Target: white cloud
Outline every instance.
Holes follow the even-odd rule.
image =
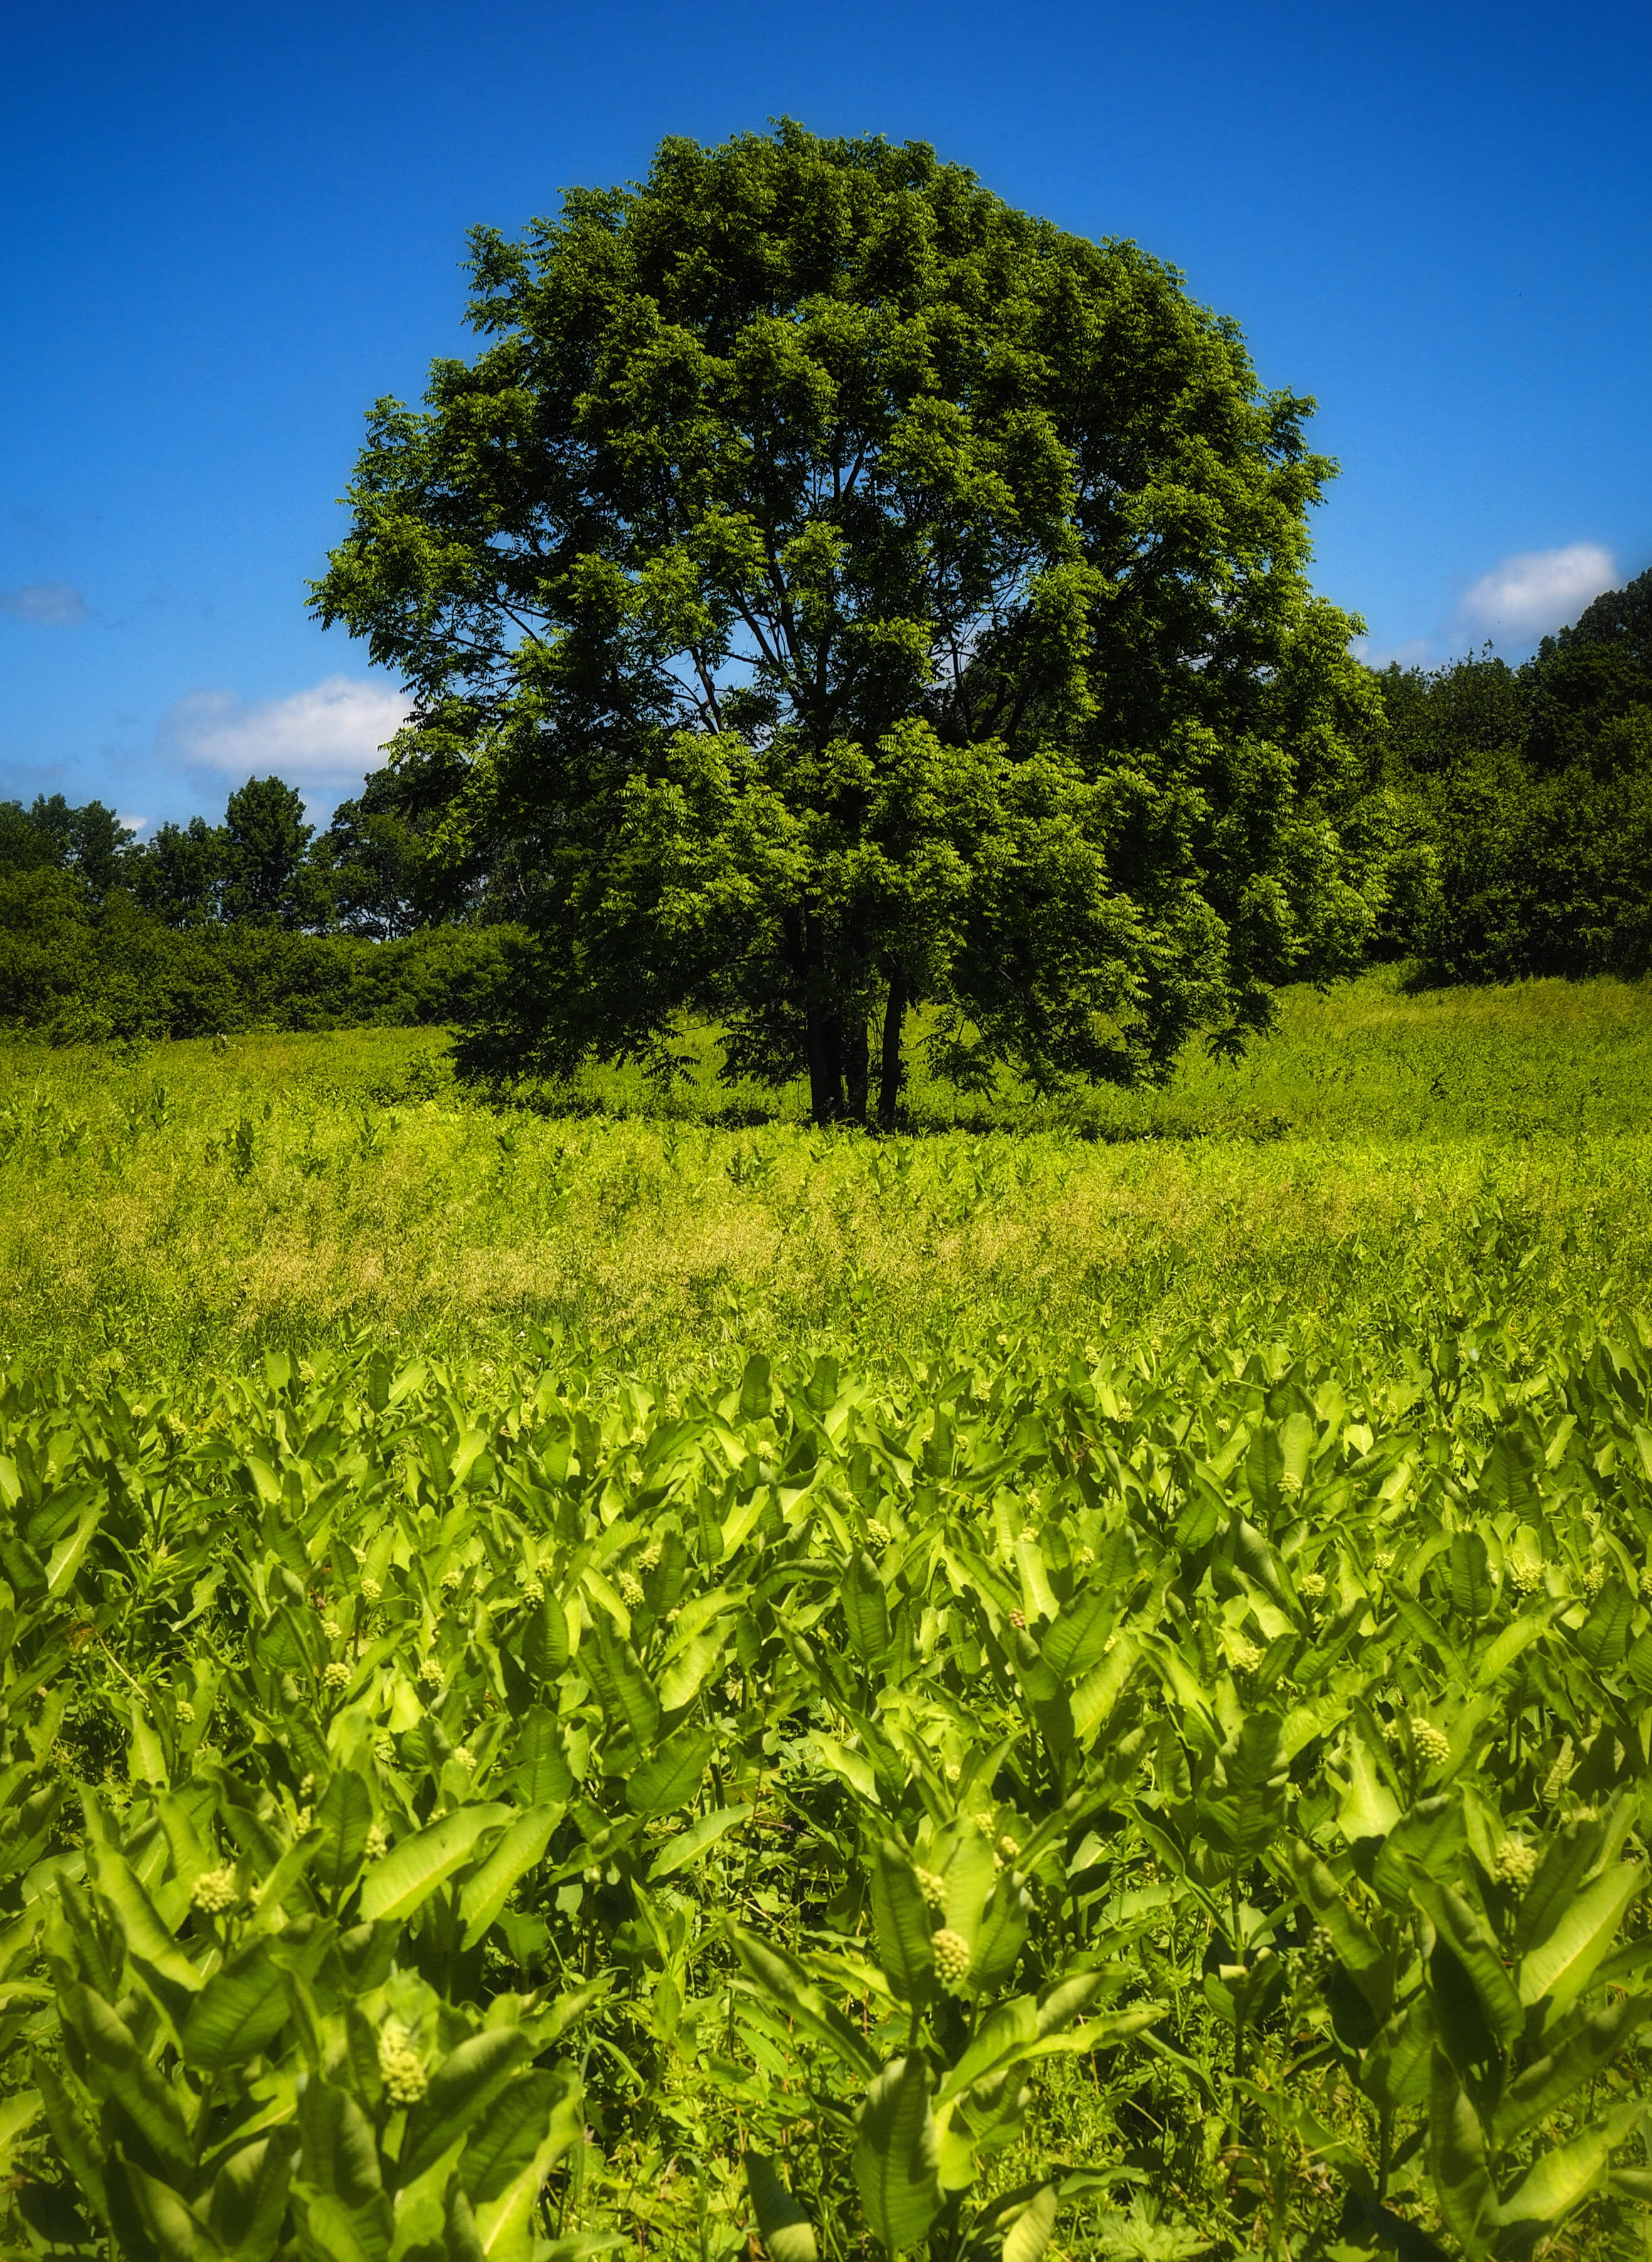
[[[1427,666],[1431,662],[1433,649],[1430,638],[1416,638],[1392,646],[1378,646],[1368,638],[1355,639],[1351,647],[1356,658],[1373,669],[1380,671],[1395,663],[1403,668]]]
[[[0,593],[0,609],[35,623],[51,626],[77,625],[90,618],[82,591],[74,585],[58,580],[23,585]]]
[[[277,774],[288,783],[323,798],[360,787],[365,773],[379,766],[381,748],[406,720],[411,703],[394,687],[383,682],[338,677],[261,705],[247,706],[233,694],[209,690],[192,694],[175,704],[162,728],[165,749],[198,768],[232,777],[238,785],[252,775]]]
[[[1613,585],[1616,570],[1612,554],[1598,544],[1577,543],[1552,550],[1509,556],[1467,591],[1461,608],[1467,619],[1487,630],[1497,630],[1515,641],[1529,641],[1569,623],[1591,599]]]

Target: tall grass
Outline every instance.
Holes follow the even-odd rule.
[[[0,1056],[0,1351],[73,1357],[89,1371],[171,1372],[363,1327],[479,1352],[539,1327],[573,1326],[628,1368],[685,1369],[743,1343],[786,1351],[830,1339],[876,1360],[946,1340],[960,1311],[992,1307],[1005,1331],[1081,1344],[1153,1315],[1242,1335],[1279,1307],[1328,1330],[1381,1311],[1425,1328],[1493,1303],[1529,1329],[1645,1301],[1652,1258],[1645,1192],[1652,1163],[1652,990],[1607,982],[1409,996],[1375,978],[1326,997],[1288,997],[1280,1031],[1237,1070],[1191,1059],[1165,1091],[962,1102],[920,1077],[911,1095],[914,1136],[819,1133],[770,1106],[771,1120],[739,1123],[761,1095],[722,1092],[703,1071],[663,1101],[636,1077],[593,1074],[531,1105],[494,1109],[455,1087],[429,1034],[376,1031],[176,1045],[140,1053],[8,1047]]]

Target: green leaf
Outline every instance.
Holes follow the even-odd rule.
[[[925,2237],[940,2213],[944,2200],[939,2177],[939,2143],[923,2060],[916,2056],[894,2058],[869,2086],[857,2117],[852,2172],[867,2221],[888,2254],[899,2254]]]
[[[887,1653],[889,1639],[889,1619],[884,1587],[875,1560],[864,1548],[851,1559],[839,1591],[850,1644],[864,1666],[869,1667],[880,1661]]]
[[[531,1606],[521,1634],[521,1653],[523,1667],[534,1682],[541,1685],[557,1679],[569,1660],[570,1639],[566,1614],[557,1596],[547,1585],[537,1605]]]
[[[186,2064],[212,2074],[262,2054],[289,2021],[291,2007],[285,1973],[262,1946],[212,1977],[193,2003],[180,2039]]]
[[[1492,2132],[1498,2145],[1506,2145],[1538,2122],[1550,2118],[1577,2089],[1598,2077],[1632,2035],[1652,2017],[1652,1996],[1628,1996],[1596,2013],[1565,2038],[1557,2049],[1525,2068],[1511,2084],[1496,2106]]]
[[[1551,1610],[1517,1618],[1500,1631],[1477,1659],[1473,1670],[1474,1687],[1480,1689],[1489,1689],[1519,1658],[1549,1630],[1553,1614]]]
[[[219,2244],[233,2252],[236,2262],[269,2262],[279,2241],[298,2138],[297,2129],[287,2126],[244,2146],[224,2161],[213,2180],[206,2208],[209,2224]]]
[[[1469,2257],[1480,2257],[1487,2251],[1487,2237],[1496,2219],[1496,2199],[1486,2163],[1481,2126],[1467,2093],[1447,2058],[1437,2049],[1433,2060],[1429,2115],[1429,2164],[1442,2215]]]
[[[535,1704],[523,1714],[514,1745],[511,1782],[522,1803],[532,1807],[564,1804],[572,1794],[573,1782],[557,1718],[544,1707]]]
[[[1522,1957],[1518,1973],[1520,2002],[1530,2006],[1548,1997],[1559,2006],[1571,2000],[1585,1985],[1609,1949],[1626,1910],[1646,1882],[1646,1869],[1639,1863],[1619,1863],[1605,1871],[1562,1909],[1553,1929]]]
[[[1105,1646],[1118,1599],[1092,1582],[1065,1605],[1044,1634],[1040,1646],[1045,1664],[1063,1679],[1077,1681],[1101,1663],[1107,1652]]]
[[[104,1511],[105,1501],[99,1497],[84,1509],[71,1531],[55,1544],[46,1567],[46,1592],[47,1600],[56,1600],[72,1582]]]
[[[298,2122],[301,2144],[300,2168],[305,2183],[350,2210],[370,2206],[383,2196],[382,2178],[373,2130],[355,2097],[347,2090],[313,2076],[301,2084],[298,2100]]]
[[[1384,1838],[1401,1817],[1398,1803],[1383,1782],[1376,1764],[1356,1730],[1350,1733],[1346,1748],[1348,1774],[1338,1815],[1339,1825],[1349,1843],[1357,1844],[1362,1840]]]
[[[310,1873],[320,1888],[336,1901],[354,1880],[360,1865],[372,1820],[372,1799],[366,1783],[350,1769],[340,1769],[333,1776],[315,1813],[320,1840],[312,1853]]]
[[[1053,2184],[1045,2183],[1014,2216],[1004,2233],[1001,2248],[1002,2262],[1038,2262],[1053,2233],[1057,2212],[1057,2195]]]
[[[686,1723],[677,1730],[626,1779],[625,1794],[629,1804],[641,1814],[657,1814],[676,1811],[693,1801],[716,1746],[715,1734]]]
[[[130,1955],[169,1985],[192,1994],[201,1990],[205,1976],[176,1941],[170,1930],[162,1923],[150,1898],[119,1855],[106,1848],[99,1851],[97,1864],[97,1884],[100,1898],[110,1906],[119,1921]]]
[[[916,1880],[910,1859],[898,1844],[886,1839],[875,1850],[871,1867],[872,1898],[879,1958],[894,1992],[908,2004],[925,2000],[931,1991],[933,1960],[930,1914]]]
[[[817,2262],[818,2248],[813,2226],[767,2156],[748,2149],[743,2155],[746,2180],[763,2244],[770,2262]]]
[[[1493,1509],[1510,1511],[1519,1520],[1527,1520],[1539,1503],[1530,1454],[1515,1433],[1504,1430],[1494,1439],[1483,1462],[1479,1480],[1479,1492]]]
[[[465,1927],[462,1945],[467,1952],[481,1941],[503,1909],[512,1890],[524,1875],[540,1862],[564,1809],[557,1805],[530,1809],[510,1826],[478,1869],[465,1880],[460,1897],[460,1917]]]
[[[691,1865],[715,1843],[743,1823],[754,1810],[749,1802],[734,1807],[716,1808],[660,1846],[649,1868],[649,1882],[654,1884]]]
[[[1635,1598],[1621,1578],[1614,1576],[1604,1587],[1585,1622],[1575,1637],[1578,1648],[1591,1668],[1598,1672],[1610,1672],[1621,1663],[1628,1649],[1628,1638],[1635,1607]]]
[[[1645,2120],[1648,2107],[1637,2100],[1620,2106],[1603,2121],[1562,2146],[1546,2151],[1498,2210],[1498,2221],[1505,2225],[1541,2224],[1548,2231],[1558,2227],[1604,2179],[1612,2150],[1627,2140]]]
[[[499,1804],[479,1804],[460,1808],[401,1842],[368,1873],[359,1898],[363,1921],[372,1922],[386,1918],[406,1919],[464,1862],[482,1834],[513,1818],[511,1807]]]
[[[799,1960],[774,1944],[760,1940],[743,1927],[731,1923],[728,1928],[740,1964],[753,1989],[776,2002],[786,2016],[827,2046],[845,2064],[860,2074],[877,2069],[878,2058],[867,2042],[837,2006],[827,2002]]]
[[[622,1723],[643,1751],[650,1748],[658,1732],[662,1710],[658,1695],[630,1642],[621,1637],[605,1617],[598,1616],[593,1629],[595,1655],[592,1660],[592,1675],[599,1698],[610,1717]],[[586,1653],[581,1649],[582,1665]]]
[[[420,2176],[487,2111],[517,2071],[532,2055],[532,2043],[519,2026],[487,2028],[463,2042],[447,2056],[432,2077],[425,2097],[410,2113],[396,2173],[397,2187],[404,2189]]]

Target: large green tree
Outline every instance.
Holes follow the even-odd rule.
[[[1352,622],[1311,596],[1306,515],[1332,466],[1305,446],[1306,400],[1261,389],[1236,326],[1191,303],[1174,272],[1126,242],[1092,243],[1015,211],[923,146],[822,140],[790,124],[715,148],[667,140],[640,186],[568,193],[557,218],[471,239],[478,357],[436,363],[423,409],[379,402],[350,493],[354,521],[314,598],[407,681],[417,706],[393,759],[410,802],[441,809],[435,839],[456,872],[490,875],[535,934],[507,1008],[466,1047],[478,1069],[563,1067],[589,1052],[666,1060],[686,1012],[722,1021],[730,1071],[808,1076],[817,1118],[894,1114],[908,1009],[924,1002],[937,1063],[965,1078],[1009,1061],[1039,1080],[1158,1073],[1196,1029],[1231,1044],[1268,1020],[1272,984],[1354,962],[1381,896],[1381,813],[1354,806],[1373,691],[1346,651]]]

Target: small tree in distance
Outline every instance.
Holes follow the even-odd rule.
[[[1196,1030],[1232,1048],[1268,1022],[1273,985],[1353,967],[1383,899],[1383,811],[1360,806],[1355,750],[1376,695],[1346,649],[1355,623],[1310,594],[1306,513],[1333,467],[1304,445],[1308,400],[1261,389],[1236,326],[1191,304],[1173,271],[1126,242],[1092,243],[1012,210],[924,146],[818,139],[787,123],[713,149],[669,140],[640,186],[573,192],[518,241],[476,231],[471,323],[489,342],[474,363],[437,362],[423,411],[379,402],[350,493],[355,518],[313,599],[406,680],[417,705],[393,758],[409,795],[440,808],[433,839],[452,868],[504,868],[533,940],[503,1011],[466,1038],[462,1058],[488,1074],[564,1068],[589,1054],[668,1063],[685,1013],[722,1023],[727,1070],[779,1081],[806,1071],[816,1120],[894,1118],[909,1009],[925,1001],[936,1065],[967,1083],[1008,1062],[1045,1085],[1070,1074],[1124,1081],[1163,1073]]]

